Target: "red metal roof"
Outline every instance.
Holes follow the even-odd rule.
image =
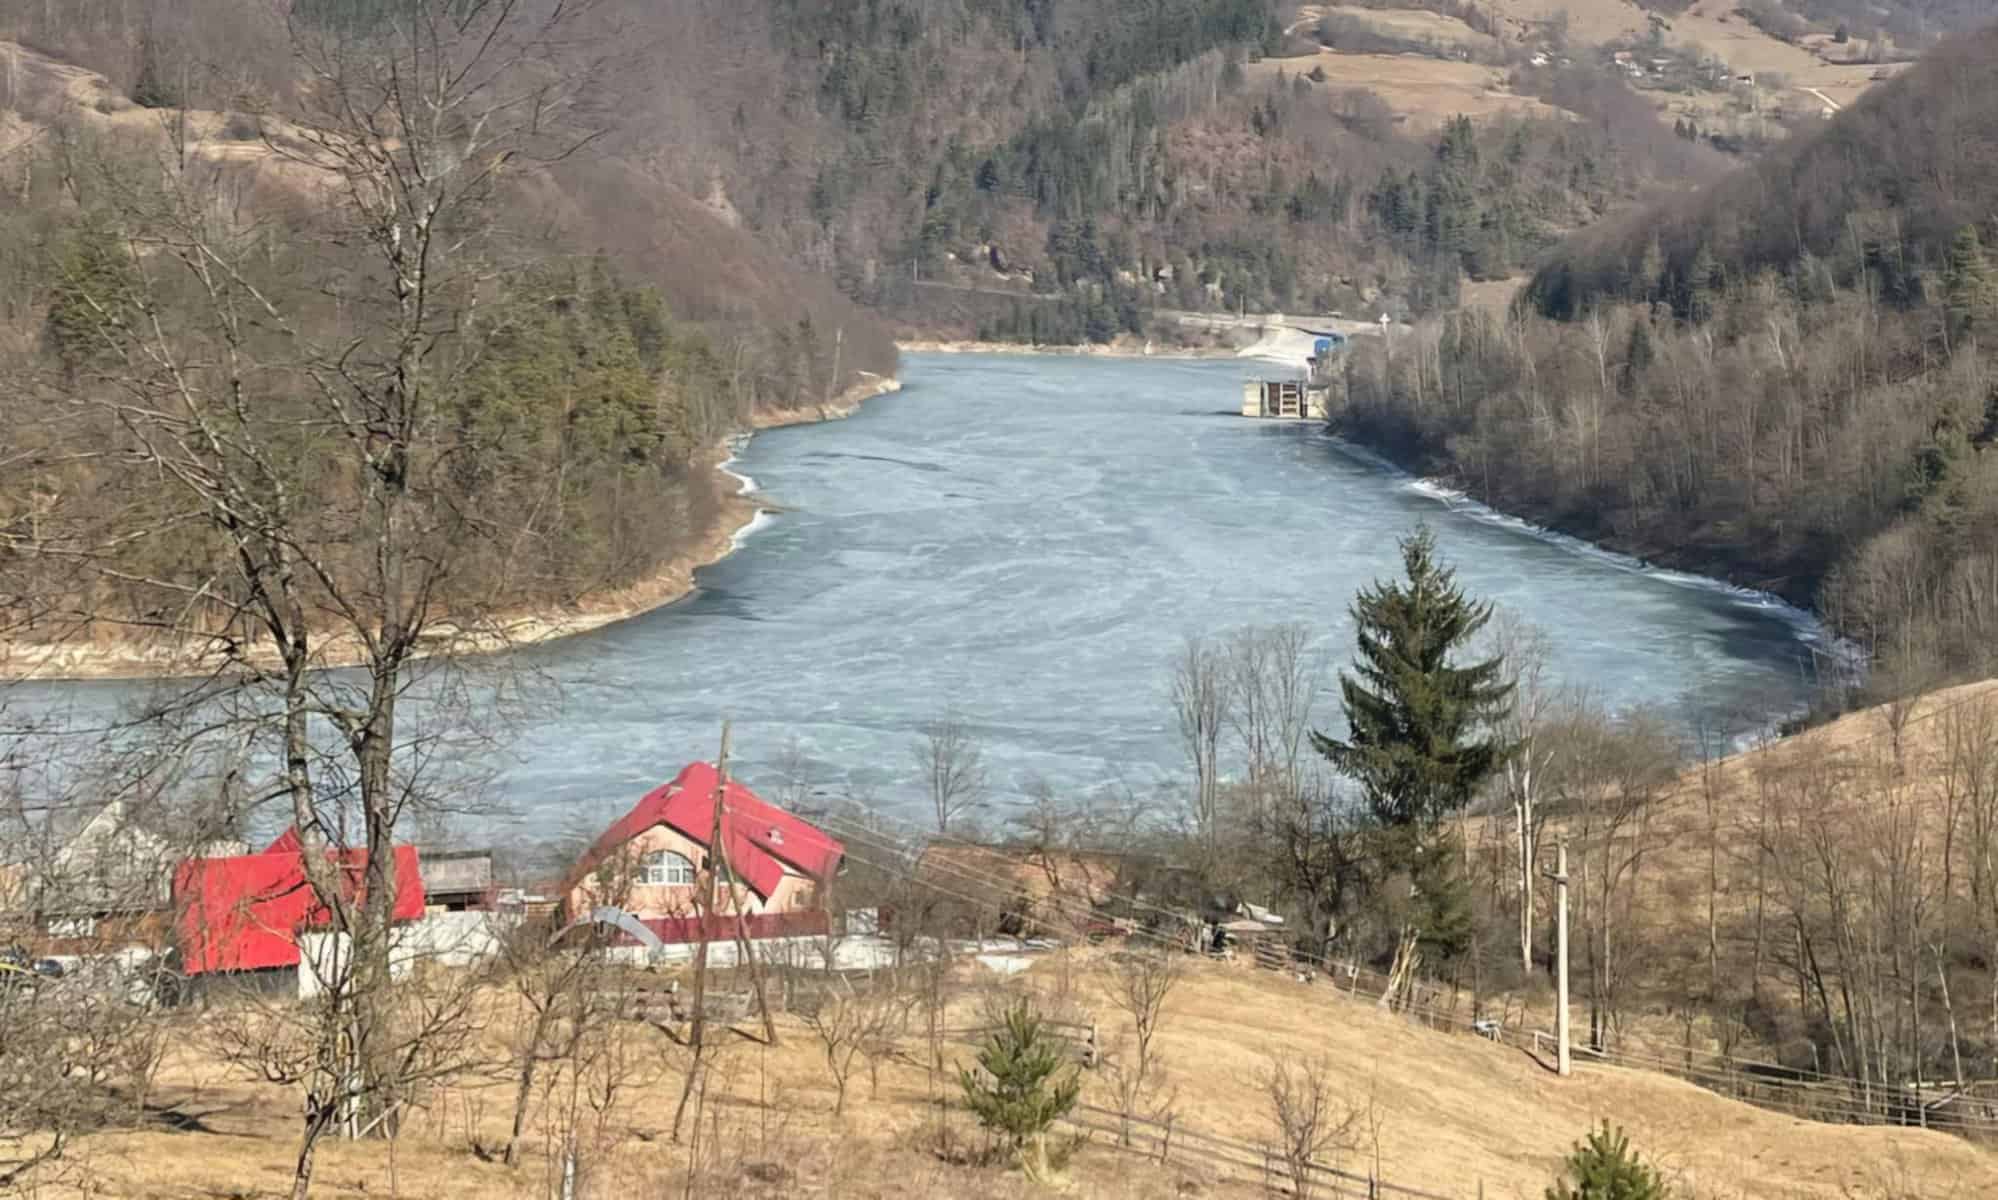
[[[259,854],[184,860],[174,871],[173,892],[183,973],[190,974],[292,966],[300,960],[294,932],[300,927],[324,924],[329,916],[307,883],[300,853],[279,851]],[[391,916],[398,921],[422,917],[425,900],[417,852],[413,846],[394,847],[397,893]],[[366,851],[352,850],[337,855],[344,887],[358,900],[363,894]]]
[[[767,901],[781,881],[787,867],[815,879],[825,880],[836,870],[843,853],[842,843],[796,816],[767,803],[732,778],[724,788],[724,838],[728,863],[734,876]],[[633,838],[662,823],[705,848],[713,832],[717,771],[711,763],[699,762],[686,766],[675,779],[646,794],[635,807],[610,826],[578,863],[571,876],[571,887]]]

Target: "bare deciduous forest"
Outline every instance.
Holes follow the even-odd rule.
[[[1882,692],[1975,675],[1990,663],[1994,518],[1990,444],[1998,402],[1989,355],[1998,297],[1993,285],[1987,199],[1998,187],[1989,103],[1998,32],[1963,37],[1827,126],[1693,199],[1664,205],[1568,243],[1528,286],[1525,305],[1505,318],[1462,312],[1353,365],[1346,430],[1427,470],[1443,470],[1488,503],[1665,563],[1712,572],[1816,606],[1879,661]]]

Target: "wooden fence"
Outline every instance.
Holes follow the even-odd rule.
[[[1084,1066],[1094,1068],[1100,1060],[1100,1047],[1097,1026],[1093,1019],[1086,1021],[1068,1021],[1043,1019],[1040,1024],[1064,1039]],[[978,1045],[1004,1028],[1000,1025],[950,1027],[941,1031],[944,1040]]]
[[[1688,1048],[1655,1051],[1594,1047],[1576,1043],[1571,1048],[1578,1066],[1592,1064],[1664,1073],[1727,1097],[1797,1117],[1828,1123],[1932,1127],[1982,1139],[1998,1139],[1998,1081],[1895,1086]],[[1552,1034],[1526,1026],[1523,1013],[1481,1014],[1460,1006],[1461,991],[1419,978],[1408,997],[1387,1005],[1407,1018],[1438,1030],[1463,1032],[1518,1048],[1547,1063],[1553,1060]],[[1312,984],[1320,983],[1356,997],[1382,995],[1388,987],[1387,976],[1355,963],[1306,955],[1280,945],[1257,947],[1256,964],[1266,969],[1294,971]]]
[[[1163,1164],[1182,1162],[1203,1168],[1218,1176],[1239,1179],[1263,1186],[1276,1185],[1291,1187],[1291,1166],[1275,1148],[1193,1129],[1178,1121],[1159,1122],[1079,1103],[1065,1119],[1069,1126],[1092,1137],[1092,1143],[1132,1153]],[[1363,1200],[1453,1200],[1440,1194],[1389,1182],[1372,1173],[1351,1171],[1312,1160],[1302,1165],[1315,1195],[1353,1197]]]

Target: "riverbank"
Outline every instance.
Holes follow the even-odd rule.
[[[740,434],[712,448],[701,458],[700,469],[709,473],[720,500],[713,518],[688,548],[672,556],[647,578],[588,594],[556,610],[515,613],[469,628],[437,623],[423,653],[488,654],[582,634],[627,620],[681,599],[695,590],[695,572],[724,558],[739,545],[742,533],[770,506],[759,502],[743,478],[728,469],[740,444]],[[0,681],[31,679],[44,681],[188,677],[216,671],[228,664],[205,643],[171,644],[135,639],[73,637],[49,643],[0,641]],[[875,377],[851,387],[830,403],[805,409],[760,412],[752,415],[750,431],[843,419],[852,415],[869,399],[899,390],[900,380]],[[352,636],[333,636],[316,643],[315,664],[327,668],[351,666],[362,660],[362,648]],[[257,647],[250,656],[259,666],[275,666],[276,653]]]
[[[879,377],[870,372],[859,372],[868,379],[851,387],[829,403],[799,409],[765,410],[752,414],[750,424],[753,431],[844,419],[853,415],[869,399],[899,391],[902,385],[898,379]]]

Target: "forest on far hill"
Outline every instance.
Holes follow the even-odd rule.
[[[1881,664],[1875,685],[1888,692],[1990,668],[1998,633],[1998,399],[1998,223],[1998,28],[1955,38],[1824,126],[1691,199],[1671,201],[1570,240],[1535,276],[1509,318],[1456,313],[1392,357],[1355,363],[1346,429],[1426,469],[1447,472],[1492,504],[1645,555],[1814,603]]]
[[[1381,300],[1399,311],[1440,311],[1454,303],[1459,279],[1497,277],[1526,265],[1561,236],[1660,183],[1676,184],[1718,173],[1725,157],[1673,138],[1619,81],[1578,69],[1574,100],[1589,122],[1521,116],[1452,132],[1407,127],[1387,101],[1282,54],[1313,48],[1282,36],[1274,0],[873,0],[852,4],[699,0],[641,23],[661,22],[657,80],[632,102],[639,118],[681,148],[673,166],[683,190],[727,205],[764,243],[834,279],[843,292],[926,333],[943,284],[1017,290],[1020,304],[980,305],[959,332],[1022,340],[1099,341],[1140,327],[1150,307],[1326,310]]]
[[[1151,308],[1333,311],[1365,305],[1413,315],[1450,309],[1461,281],[1503,278],[1530,265],[1564,236],[1660,187],[1681,187],[1724,170],[1727,156],[1674,137],[1624,81],[1593,63],[1542,72],[1532,91],[1580,122],[1522,95],[1516,113],[1462,128],[1409,123],[1391,102],[1313,64],[1314,42],[1281,32],[1289,7],[1274,0],[693,0],[664,6],[632,0],[586,3],[619,48],[590,63],[600,138],[556,176],[575,245],[633,263],[681,318],[753,323],[761,356],[790,353],[767,332],[811,316],[818,360],[806,376],[830,370],[831,335],[846,327],[845,367],[884,371],[879,326],[836,303],[843,297],[920,333],[1053,342],[1102,341],[1146,328]],[[281,105],[295,92],[278,28],[241,14],[244,0],[85,0],[64,7],[0,0],[0,33],[102,73],[131,97],[226,112]],[[375,8],[362,0],[313,0],[301,9],[350,22]],[[943,299],[945,286],[1017,292],[1018,302]],[[794,380],[765,387],[794,404],[803,390]]]

